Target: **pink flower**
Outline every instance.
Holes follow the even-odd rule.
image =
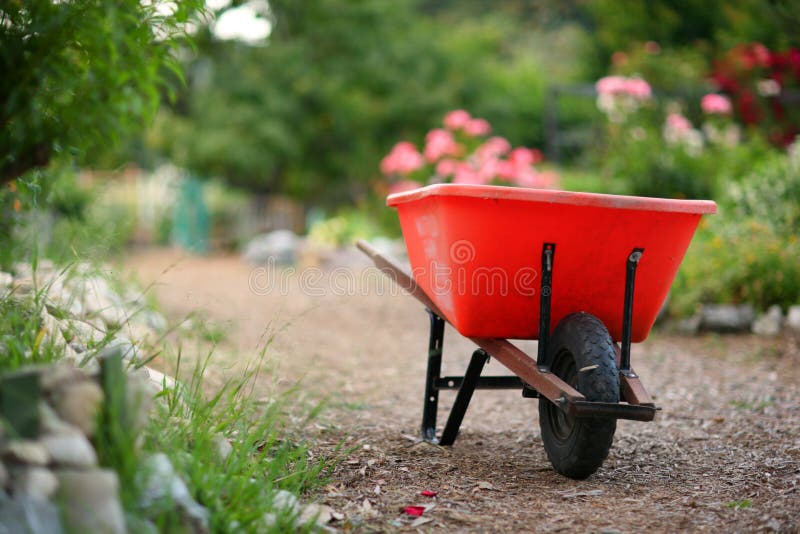
[[[464,125],[463,129],[466,134],[471,137],[487,135],[491,132],[491,126],[486,120],[482,119],[471,119]]]
[[[701,107],[704,113],[709,114],[714,114],[729,115],[732,111],[732,105],[730,99],[723,95],[711,93],[704,96],[701,101]]]
[[[467,111],[459,109],[450,112],[445,115],[443,123],[446,128],[453,131],[464,128],[471,119],[470,115]]]
[[[505,160],[501,160],[497,162],[496,173],[498,178],[504,180],[509,181],[513,181],[517,174],[517,166],[510,161]]]
[[[425,159],[429,162],[434,162],[447,155],[456,156],[459,154],[461,147],[455,140],[451,132],[443,129],[433,129],[426,136],[426,145],[424,151]]]
[[[439,177],[444,178],[454,174],[458,163],[456,160],[448,159],[442,159],[436,166],[436,173]]]
[[[491,158],[492,159],[487,159],[481,162],[477,172],[480,180],[484,183],[488,183],[496,177],[498,169],[499,162],[497,159]]]
[[[416,189],[422,186],[419,183],[411,180],[401,180],[394,183],[389,186],[389,194],[393,194],[400,193]]]
[[[523,187],[535,188],[540,186],[541,183],[538,177],[538,173],[532,168],[518,171],[513,181],[517,185]]]
[[[687,132],[692,129],[692,124],[687,118],[682,115],[678,113],[670,113],[666,119],[666,124],[667,128],[678,134],[682,134]]]
[[[625,92],[629,95],[640,100],[648,99],[653,94],[650,85],[645,80],[638,78],[630,78],[626,80],[625,88]]]
[[[618,76],[607,76],[597,81],[595,85],[596,92],[601,95],[610,95],[614,96],[621,95],[627,95],[639,100],[643,100],[647,99],[651,96],[652,92],[650,85],[644,80],[640,78],[629,78]]]
[[[417,170],[424,165],[424,161],[421,155],[413,144],[409,142],[400,142],[395,145],[390,152],[381,162],[380,166],[382,174],[399,174],[404,175]]]
[[[541,162],[543,158],[542,154],[539,150],[522,147],[518,147],[511,151],[508,159],[515,165],[519,167],[532,165]]]
[[[626,78],[619,76],[606,76],[596,82],[595,87],[597,93],[615,95],[623,92],[623,88],[625,84]]]
[[[485,180],[471,165],[461,162],[457,164],[454,175],[453,183],[460,184],[465,184],[482,185],[486,184],[488,180]]]
[[[478,159],[489,159],[498,157],[508,152],[511,148],[510,143],[503,137],[496,136],[490,138],[476,149],[475,152]]]

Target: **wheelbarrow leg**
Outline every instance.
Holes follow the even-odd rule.
[[[487,353],[482,349],[477,349],[473,354],[449,416],[439,444],[445,446],[453,445],[474,391],[478,383],[483,368],[489,357]]]
[[[427,370],[425,388],[425,396],[423,408],[422,429],[422,436],[425,441],[436,442],[436,424],[439,392],[436,382],[440,378],[445,320],[432,311],[428,310],[430,318],[430,329]]]

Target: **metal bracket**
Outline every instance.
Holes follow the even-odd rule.
[[[427,368],[422,423],[422,438],[428,441],[436,441],[436,424],[438,405],[438,389],[435,382],[440,378],[445,320],[431,310],[427,309],[430,319],[430,327]]]
[[[556,246],[554,243],[544,243],[542,248],[541,263],[541,285],[540,285],[538,342],[537,365],[542,372],[549,372],[545,362],[549,338],[552,286],[552,275],[554,263],[555,250]]]
[[[460,427],[483,368],[488,360],[488,354],[482,349],[478,349],[474,351],[460,388],[457,395],[441,437],[439,444],[445,446],[449,446],[453,444],[458,434]]]
[[[620,367],[619,372],[626,376],[636,377],[631,368],[630,359],[631,337],[633,314],[635,279],[636,270],[644,251],[644,248],[634,248],[627,258],[623,318],[621,348]]]

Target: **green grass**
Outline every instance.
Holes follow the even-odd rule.
[[[181,389],[166,390],[145,432],[144,452],[165,452],[186,481],[195,499],[210,510],[210,527],[212,532],[254,531],[263,532],[310,531],[308,526],[297,528],[291,511],[275,509],[273,501],[276,490],[281,489],[298,496],[324,483],[331,464],[324,460],[309,460],[308,445],[301,440],[289,439],[293,432],[286,421],[291,391],[266,406],[253,402],[253,388],[259,376],[260,361],[240,377],[228,381],[210,397],[204,394],[203,377],[210,359],[206,358],[194,367],[190,380]],[[177,513],[171,510],[137,510],[134,505],[132,510],[148,517],[162,530],[170,531],[181,523]],[[222,460],[218,452],[217,441],[222,435],[234,446],[228,460]],[[135,473],[126,473],[127,488],[137,491]],[[275,513],[275,523],[271,526],[263,524],[264,513]],[[313,410],[305,416],[308,422],[315,414]],[[130,497],[125,502],[136,503]]]
[[[735,500],[725,503],[725,507],[735,509],[737,510],[750,508],[752,505],[751,499],[743,499],[741,500]]]
[[[297,497],[325,483],[332,461],[310,456],[308,444],[302,436],[303,428],[319,413],[320,405],[297,404],[298,390],[272,396],[273,402],[259,403],[254,396],[255,385],[266,380],[259,373],[264,367],[267,351],[265,347],[251,366],[211,393],[203,382],[212,354],[199,358],[181,387],[161,391],[144,428],[137,428],[125,396],[125,383],[109,388],[95,443],[101,464],[116,471],[120,479],[121,499],[130,531],[141,531],[145,521],[155,525],[159,532],[188,532],[179,512],[168,502],[157,502],[146,507],[142,505],[143,478],[142,464],[149,455],[161,452],[169,457],[178,475],[185,481],[193,498],[208,510],[210,532],[301,532],[315,530],[311,525],[297,525],[296,512],[277,507],[273,501],[277,490],[286,490]],[[42,318],[44,309],[56,318],[69,320],[69,314],[45,302],[46,287],[39,287],[24,295],[20,292],[0,297],[0,373],[31,365],[44,365],[64,358],[63,347],[54,343]],[[176,364],[175,376],[181,376],[186,359],[179,349],[172,359]],[[232,444],[232,453],[223,461],[218,451],[221,438]],[[114,336],[112,331],[101,341],[91,344],[89,352],[100,350]],[[274,521],[265,522],[264,514],[274,514]],[[167,362],[170,354],[162,355]]]

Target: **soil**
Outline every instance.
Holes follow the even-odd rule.
[[[539,432],[537,400],[522,398],[518,391],[476,391],[455,446],[441,447],[418,441],[427,348],[428,319],[419,303],[362,270],[366,264],[348,256],[349,269],[278,271],[289,283],[266,292],[267,272],[232,256],[193,257],[169,250],[147,250],[127,257],[124,268],[152,287],[165,313],[175,321],[199,310],[212,334],[224,336],[206,375],[211,384],[219,383],[251,362],[265,346],[270,364],[259,395],[271,395],[275,385],[301,383],[294,394],[299,404],[325,397],[328,406],[309,432],[315,454],[332,455],[340,444],[348,451],[333,473],[331,483],[310,498],[330,506],[337,515],[330,528],[346,531],[401,531],[699,532],[799,531],[800,519],[800,341],[788,334],[772,339],[743,335],[677,336],[655,331],[645,343],[633,346],[632,362],[661,409],[653,423],[619,421],[613,448],[602,469],[585,481],[568,480],[553,471],[545,455]],[[448,327],[445,335],[443,375],[462,375],[474,346]],[[441,393],[439,424],[441,430],[454,393]],[[500,364],[492,360],[483,374],[507,374]],[[422,516],[412,517],[402,511],[408,506],[425,506]],[[536,342],[519,342],[532,355]],[[423,489],[437,493],[435,497],[421,496]]]

